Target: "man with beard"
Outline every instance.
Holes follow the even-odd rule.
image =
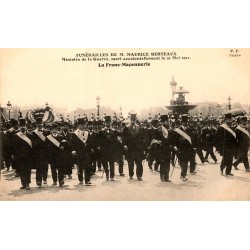
[[[64,165],[65,176],[68,175],[68,179],[72,179],[72,168],[74,165],[73,157],[71,152],[72,152],[70,143],[72,135],[72,134],[73,133],[69,132],[69,123],[65,121],[63,121],[62,124],[62,131],[60,134],[67,143],[64,144],[64,156],[65,160],[63,164],[65,164]]]
[[[168,126],[168,115],[161,115],[160,118],[161,122],[161,126],[159,128],[159,122],[156,118],[151,122],[152,126],[156,128],[154,131],[153,139],[150,146],[155,148],[154,154],[154,157],[159,164],[160,166],[160,180],[163,182],[170,182],[169,177],[170,166],[171,150],[171,138],[171,134],[169,133]]]
[[[41,117],[37,117],[36,120],[36,129],[32,131],[33,137],[33,143],[34,159],[34,163],[36,170],[36,182],[37,186],[41,187],[42,183],[42,179],[45,185],[46,183],[47,185],[48,167],[47,146],[47,145],[45,141],[46,137],[50,134],[43,126],[43,122]]]
[[[83,184],[83,170],[85,174],[85,185],[91,185],[92,183],[90,182],[92,166],[94,150],[90,147],[91,143],[89,137],[89,133],[86,129],[86,124],[87,120],[84,118],[78,118],[77,120],[77,124],[78,128],[76,129],[72,135],[71,141],[71,145],[72,153],[75,157],[76,165],[77,165],[77,169],[79,184]]]
[[[19,168],[19,172],[21,180],[22,187],[19,189],[23,189],[30,190],[29,184],[31,183],[31,170],[33,162],[33,148],[32,150],[33,145],[32,142],[33,138],[32,134],[27,131],[26,122],[25,118],[20,118],[19,122],[20,130],[20,131],[15,134],[13,139],[14,145],[14,153],[15,159]]]
[[[142,182],[143,168],[142,162],[144,158],[144,139],[142,131],[140,127],[136,123],[137,117],[136,119],[136,114],[131,114],[130,117],[130,124],[127,128],[127,129],[123,131],[123,135],[122,139],[125,151],[127,152],[126,156],[127,158],[129,170],[129,178],[133,180],[134,172],[134,167],[136,164],[136,175],[138,180]]]
[[[221,173],[223,176],[223,172],[224,168],[226,168],[226,172],[225,170],[227,176],[234,176],[231,172],[232,168],[233,157],[235,153],[236,145],[236,136],[235,132],[231,129],[232,120],[232,116],[229,112],[229,114],[225,114],[225,123],[221,124],[218,128],[216,135],[216,146],[217,150],[220,154],[222,157],[222,161],[220,167]]]
[[[104,170],[106,174],[106,180],[109,180],[114,181],[115,170],[114,169],[115,155],[116,145],[115,140],[115,136],[114,131],[111,127],[111,116],[106,116],[104,117],[105,123],[105,127],[101,130],[100,135],[100,146],[101,160]]]
[[[247,117],[241,117],[240,120],[240,125],[238,125],[235,131],[236,135],[237,147],[238,158],[237,159],[233,164],[233,165],[237,171],[238,170],[237,165],[238,167],[239,163],[243,162],[245,169],[248,172],[250,172],[249,165],[248,157],[249,143],[249,133],[246,127],[247,123]]]
[[[51,134],[46,137],[47,150],[48,158],[51,169],[52,177],[53,181],[53,185],[57,185],[57,181],[59,181],[59,185],[61,188],[64,184],[64,167],[63,163],[64,159],[64,146],[60,143],[62,143],[63,139],[62,135],[59,134],[58,125],[57,123],[52,123],[51,130]]]

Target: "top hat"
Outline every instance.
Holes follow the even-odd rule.
[[[160,116],[161,122],[163,122],[168,121],[168,117],[169,119],[168,115],[162,115]]]
[[[226,113],[225,115],[224,113],[224,118],[227,119],[231,119],[232,118],[232,114],[230,113]]]
[[[36,120],[36,124],[42,124],[43,122],[42,117],[37,117]]]
[[[189,115],[185,114],[181,116],[181,121],[184,122],[188,122],[188,116]]]
[[[86,123],[86,119],[84,118],[78,118],[77,121],[78,125],[84,125]]]
[[[19,121],[19,125],[21,126],[25,126],[26,124],[26,119],[24,118],[20,118]]]
[[[111,123],[111,116],[105,116],[104,119],[105,123]]]
[[[134,122],[137,120],[136,114],[130,114],[130,120]]]

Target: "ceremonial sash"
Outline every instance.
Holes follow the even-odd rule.
[[[236,135],[234,131],[225,124],[221,124],[223,125],[219,125],[222,127],[232,134],[236,139]]]
[[[50,135],[46,137],[53,143],[53,144],[59,148],[60,144],[52,135]]]
[[[166,138],[167,140],[168,136],[168,130],[164,127],[162,125],[162,131],[164,138]]]
[[[191,137],[183,131],[181,129],[177,128],[174,130],[176,132],[183,137],[188,141],[190,141],[188,142],[192,145]]]
[[[32,143],[30,139],[24,134],[20,132],[18,132],[17,135],[18,136],[23,140],[27,142],[28,143],[30,147],[32,147]]]
[[[237,129],[244,133],[249,137],[250,137],[249,134],[249,132],[245,129],[238,125],[236,129]]]
[[[87,140],[88,136],[88,132],[86,131],[85,130],[84,135],[82,135],[79,133],[77,132],[79,131],[76,131],[74,132],[77,137],[85,144]]]
[[[45,141],[46,138],[41,131],[35,130],[34,131],[39,138],[44,141]]]

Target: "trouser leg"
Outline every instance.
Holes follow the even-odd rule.
[[[143,170],[142,161],[140,160],[136,160],[136,172],[137,178],[141,178],[143,174]]]
[[[106,176],[106,179],[109,179],[109,174],[108,161],[107,160],[103,160],[102,163]]]
[[[83,165],[78,165],[77,170],[78,178],[79,182],[83,182]]]
[[[201,148],[199,146],[197,149],[197,153],[202,163],[206,162],[205,161],[205,159]]]
[[[91,168],[91,164],[87,164],[86,162],[86,165],[84,169],[85,173],[85,183],[86,185],[89,181],[90,182],[91,177],[91,173],[92,169]]]
[[[181,177],[186,177],[187,173],[188,165],[188,160],[184,159],[178,159],[180,160],[181,172]]]
[[[123,174],[123,158],[121,158],[123,157],[119,158],[118,162],[119,168],[119,174]]]
[[[110,172],[110,178],[114,178],[115,172],[114,166],[114,162],[112,159],[110,162],[109,160]]]
[[[43,166],[42,174],[42,178],[44,182],[47,181],[48,173],[48,164],[46,161]]]
[[[133,177],[134,173],[134,160],[132,159],[128,159],[129,176],[132,177]]]
[[[226,175],[232,174],[231,173],[232,167],[232,163],[234,155],[235,154],[233,154],[229,152],[227,154],[226,152],[224,158],[224,162],[226,169]]]
[[[196,152],[197,151],[193,150],[190,156],[191,156],[190,159],[190,173],[194,172],[196,168],[196,161],[195,163]]]
[[[57,182],[58,178],[57,177],[57,172],[56,165],[54,164],[50,164],[52,177],[54,183]]]

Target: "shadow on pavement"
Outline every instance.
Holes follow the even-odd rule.
[[[76,190],[80,192],[84,192],[92,190],[97,187],[95,186],[97,185],[93,185],[93,183],[91,186],[81,185],[83,184],[78,184],[73,186],[74,188],[74,190]]]
[[[118,186],[122,184],[121,180],[116,179],[117,180],[113,181],[108,180],[110,181],[105,181],[101,183],[101,185],[110,187],[114,187],[113,188]]]

